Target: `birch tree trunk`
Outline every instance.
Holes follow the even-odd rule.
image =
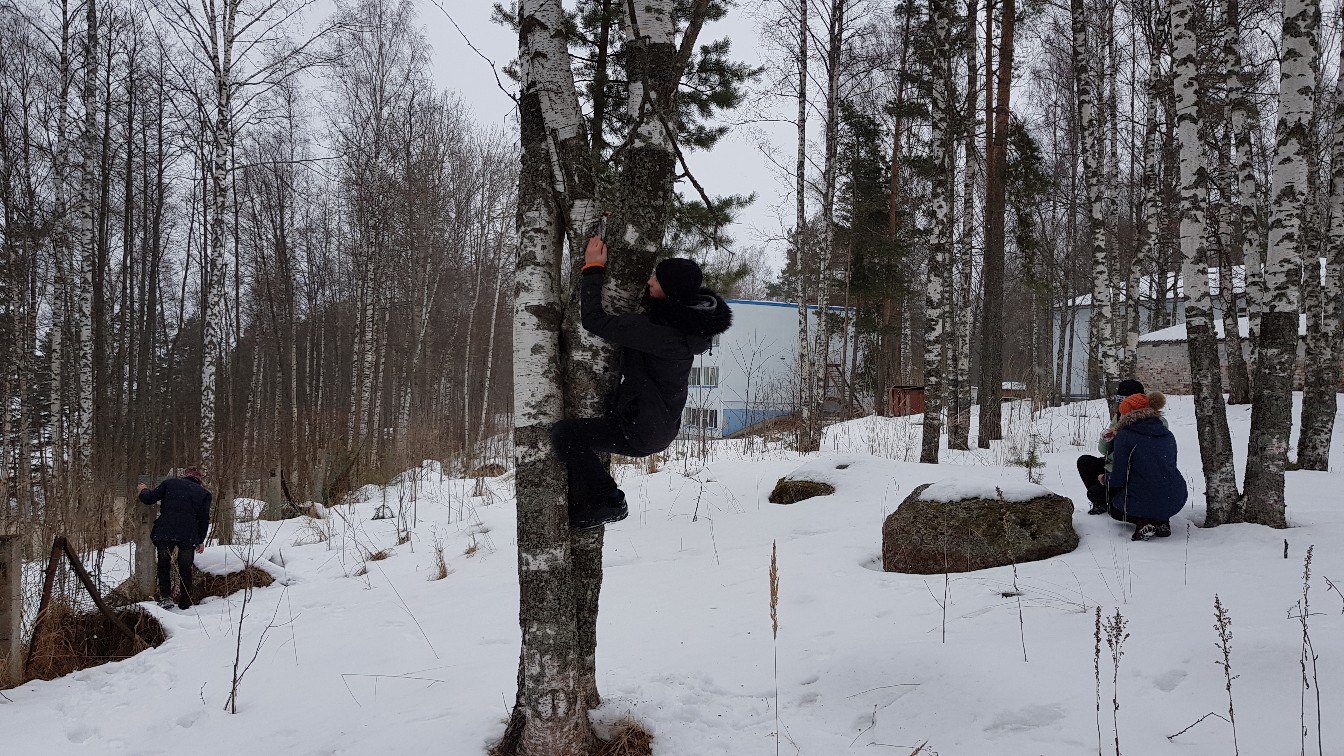
[[[930,12],[934,30],[932,45],[933,68],[932,73],[930,140],[935,158],[935,166],[931,180],[931,221],[928,239],[928,269],[926,293],[924,338],[925,356],[925,406],[922,430],[921,463],[938,463],[944,399],[943,367],[947,341],[944,329],[944,312],[947,307],[947,262],[952,242],[953,220],[950,200],[955,154],[955,136],[951,115],[952,78],[950,39],[952,20],[948,0],[930,0]]]
[[[1087,18],[1083,0],[1071,0],[1072,42],[1072,56],[1077,93],[1085,185],[1088,198],[1092,255],[1092,300],[1089,322],[1090,355],[1098,367],[1099,385],[1093,387],[1093,395],[1107,396],[1116,379],[1116,371],[1113,363],[1112,334],[1113,318],[1111,304],[1113,291],[1106,220],[1106,199],[1103,193],[1103,147],[1099,100],[1094,88],[1093,54],[1088,43]]]
[[[1234,153],[1238,128],[1247,129],[1244,99],[1240,78],[1240,24],[1238,0],[1225,0],[1222,22],[1225,102],[1224,121],[1218,147],[1220,196],[1218,222],[1220,261],[1220,293],[1223,307],[1224,345],[1228,378],[1228,404],[1245,404],[1250,402],[1250,378],[1238,322],[1238,296],[1233,278],[1233,267],[1245,261],[1245,222],[1240,208],[1234,208],[1231,203],[1232,196],[1240,194],[1241,182]],[[1252,191],[1255,178],[1251,175]]]
[[[1308,328],[1302,417],[1298,448],[1298,463],[1303,470],[1328,470],[1338,389],[1341,379],[1340,331],[1342,287],[1344,283],[1344,67],[1337,79],[1334,111],[1331,126],[1331,167],[1329,197],[1329,221],[1324,281],[1320,283],[1319,311],[1307,310]],[[1313,278],[1320,275],[1313,259],[1304,274]],[[1341,48],[1341,62],[1344,62],[1344,48]]]
[[[199,448],[201,468],[207,479],[214,476],[216,464],[216,408],[219,383],[219,361],[222,350],[227,301],[225,290],[225,219],[231,217],[229,161],[233,153],[232,99],[234,88],[232,77],[234,29],[238,0],[224,0],[217,9],[212,4],[205,17],[209,31],[209,62],[212,68],[215,93],[210,155],[212,159],[209,186],[211,200],[208,245],[204,261],[202,300],[205,306],[202,352],[202,375]]]
[[[1204,194],[1207,172],[1203,160],[1199,131],[1199,61],[1193,21],[1194,6],[1192,0],[1173,0],[1169,10],[1173,45],[1176,133],[1179,152],[1180,202],[1180,244],[1183,261],[1182,276],[1186,299],[1187,341],[1203,472],[1205,476],[1207,506],[1206,525],[1212,526],[1228,522],[1235,516],[1239,499],[1224,401],[1216,337],[1213,330],[1207,266],[1199,254],[1204,230]]]
[[[1239,34],[1241,22],[1238,0],[1227,0],[1227,21],[1233,28],[1225,55],[1230,99],[1230,116],[1234,137],[1238,211],[1233,226],[1234,237],[1241,246],[1241,257],[1244,263],[1244,279],[1250,359],[1247,372],[1254,374],[1257,358],[1257,340],[1265,299],[1263,258],[1266,238],[1262,232],[1263,201],[1256,175],[1256,169],[1252,152],[1253,136],[1260,121],[1260,112],[1250,91],[1254,83],[1253,73],[1243,71]]]
[[[977,446],[988,449],[990,440],[1002,439],[1003,331],[1004,262],[1006,241],[1005,230],[1005,211],[1007,172],[1007,149],[1015,25],[1015,0],[1003,0],[1000,25],[1000,42],[996,92],[994,96],[993,137],[986,158],[985,247],[983,269],[983,293],[981,323],[981,354],[979,377],[979,416]]]
[[[519,6],[520,127],[522,152],[518,199],[520,247],[516,271],[514,315],[514,436],[518,517],[521,647],[516,705],[497,751],[504,756],[588,756],[595,742],[582,683],[571,536],[567,519],[565,471],[555,456],[548,438],[551,426],[563,417],[561,331],[564,309],[559,288],[565,231],[554,166],[560,159],[555,143],[582,133],[582,121],[573,122],[568,102],[576,96],[564,31],[564,10],[560,0],[523,0]]]
[[[1261,320],[1245,484],[1244,521],[1282,528],[1287,526],[1284,493],[1284,472],[1292,421],[1292,391],[1297,356],[1302,252],[1302,218],[1307,166],[1306,158],[1319,52],[1317,40],[1320,12],[1318,0],[1287,0],[1283,20],[1279,110],[1274,167],[1274,193],[1265,268],[1266,300]]]
[[[833,291],[836,229],[835,216],[836,189],[839,175],[838,154],[840,139],[840,114],[841,102],[840,83],[847,0],[832,0],[828,22],[826,70],[827,74],[826,115],[824,127],[825,155],[823,167],[822,220],[818,259],[817,321],[814,350],[814,374],[811,379],[816,391],[810,446],[820,446],[827,380],[831,350],[831,319],[829,311]]]
[[[808,278],[807,273],[808,265],[803,248],[806,225],[806,149],[807,145],[808,63],[810,52],[810,41],[808,28],[809,0],[799,0],[797,123],[797,144],[795,168],[795,224],[792,248],[794,268],[797,274],[799,399],[800,411],[799,452],[815,451],[819,445],[817,422],[814,416],[815,394],[815,377],[814,355],[809,342],[808,323]]]
[[[98,94],[99,56],[97,6],[96,0],[86,0],[85,8],[86,26],[83,49],[84,69],[81,96],[84,111],[81,129],[76,194],[74,246],[79,260],[79,286],[76,311],[77,327],[78,396],[73,435],[75,464],[81,486],[80,494],[88,494],[82,489],[91,482],[93,449],[92,442],[94,402],[94,346],[92,302],[94,293],[94,271],[99,257],[96,247],[95,227],[99,177],[96,169],[98,157]]]

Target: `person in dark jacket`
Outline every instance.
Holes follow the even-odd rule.
[[[1120,418],[1119,406],[1130,395],[1146,393],[1142,383],[1134,379],[1127,379],[1118,382],[1116,395],[1111,402],[1111,423],[1102,434],[1098,442],[1098,450],[1102,456],[1090,455],[1081,455],[1077,461],[1078,472],[1087,490],[1087,497],[1091,505],[1088,515],[1105,514],[1108,510],[1107,487],[1099,482],[1100,476],[1111,471],[1113,461],[1112,442],[1116,433],[1115,427]]]
[[[1122,402],[1113,444],[1114,464],[1110,472],[1102,475],[1100,481],[1108,487],[1110,517],[1136,525],[1132,540],[1147,540],[1155,536],[1171,536],[1170,519],[1184,507],[1188,496],[1186,481],[1177,466],[1177,445],[1174,437],[1160,416],[1160,411],[1165,404],[1165,396],[1158,392],[1131,395]]]
[[[158,487],[151,489],[141,483],[138,488],[138,498],[145,505],[161,504],[161,509],[151,531],[151,540],[157,549],[157,579],[161,606],[169,607],[173,603],[171,573],[174,560],[172,551],[177,550],[176,561],[182,592],[175,604],[184,611],[192,605],[190,594],[195,553],[203,552],[211,517],[212,494],[203,487],[200,470],[195,467],[187,467],[182,477],[165,479]]]
[[[678,257],[658,262],[642,300],[643,313],[613,314],[603,310],[602,296],[608,247],[596,235],[587,243],[581,288],[582,327],[619,348],[620,382],[609,401],[607,413],[603,417],[559,420],[550,434],[558,457],[567,465],[571,495],[570,526],[576,529],[593,528],[623,519],[627,513],[626,499],[597,455],[614,453],[637,458],[665,450],[679,434],[694,357],[710,348],[712,337],[728,330],[733,314],[723,298],[704,286],[701,268],[693,261]]]

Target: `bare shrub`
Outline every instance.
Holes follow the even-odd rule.
[[[145,643],[140,644],[118,631],[106,616],[98,612],[78,612],[63,602],[49,605],[42,619],[42,632],[27,664],[24,680],[52,680],[76,671],[127,658],[147,648],[161,645],[167,637],[162,625],[148,612],[137,606],[115,609],[116,616]]]

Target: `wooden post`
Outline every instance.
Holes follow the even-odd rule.
[[[22,678],[21,622],[22,612],[22,596],[21,585],[22,557],[21,538],[16,535],[0,535],[0,688],[17,685]]]
[[[138,495],[129,506],[134,506],[134,512],[130,519],[134,524],[134,560],[132,576],[132,583],[138,594],[135,599],[148,599],[156,596],[156,550],[151,541],[151,532],[159,510],[159,504],[145,505],[139,501]],[[157,480],[141,478],[141,482],[151,486],[158,484]]]
[[[32,662],[34,654],[39,646],[39,641],[44,617],[51,600],[56,575],[63,552],[64,546],[64,537],[58,535],[53,541],[48,563],[45,573],[43,587],[39,606],[29,641],[29,648],[25,660],[25,671]]]
[[[265,503],[263,511],[254,514],[255,518],[271,521],[283,519],[284,513],[284,501],[280,475],[278,467],[271,467],[266,481],[263,485],[262,498]]]

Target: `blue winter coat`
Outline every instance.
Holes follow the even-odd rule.
[[[1114,466],[1107,480],[1112,508],[1123,511],[1130,516],[1158,520],[1168,520],[1183,508],[1188,498],[1187,484],[1177,467],[1177,446],[1173,434],[1163,423],[1158,412],[1151,409],[1141,409],[1130,413],[1120,420],[1113,443]]]
[[[192,478],[168,478],[155,488],[142,490],[137,497],[143,504],[148,505],[161,502],[161,509],[151,532],[151,540],[155,543],[170,541],[195,546],[205,542],[211,518],[211,493]]]

